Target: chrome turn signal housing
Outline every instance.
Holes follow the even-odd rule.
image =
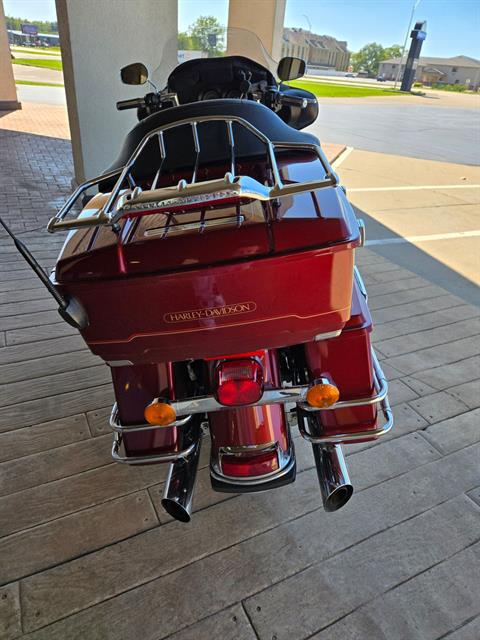
[[[159,426],[168,426],[176,421],[176,413],[173,407],[169,404],[155,399],[144,409],[144,417],[149,424]]]
[[[307,392],[306,397],[306,402],[311,406],[317,408],[327,408],[335,404],[339,399],[340,393],[338,388],[326,378],[321,378],[314,383]]]

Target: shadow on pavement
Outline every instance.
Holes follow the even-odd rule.
[[[397,244],[373,245],[366,245],[369,250],[437,285],[442,287],[451,293],[463,299],[468,303],[480,307],[480,288],[473,282],[441,262],[410,242],[404,242]],[[367,243],[370,238],[381,239],[399,239],[404,238],[370,216],[364,211],[352,205],[358,218],[364,219],[366,227],[366,235]]]

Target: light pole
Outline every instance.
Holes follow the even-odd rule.
[[[311,22],[307,15],[306,14],[302,14],[302,17],[306,17],[305,18],[309,27],[309,32],[311,32]]]
[[[396,78],[394,84],[394,88],[395,90],[400,77],[403,61],[403,56],[404,58],[406,48],[413,21],[415,11],[421,0],[414,0],[410,16],[407,30],[400,60],[399,68],[397,72]]]

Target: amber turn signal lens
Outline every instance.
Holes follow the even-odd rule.
[[[340,394],[338,389],[335,385],[327,383],[321,383],[315,385],[308,390],[306,398],[308,404],[313,407],[324,408],[331,406],[337,402]]]
[[[150,424],[160,426],[168,426],[176,420],[176,413],[172,406],[166,403],[159,402],[154,400],[151,404],[146,407],[144,411],[145,420]]]

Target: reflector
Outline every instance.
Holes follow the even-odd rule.
[[[217,366],[215,373],[215,396],[219,403],[228,406],[235,406],[253,404],[259,400],[263,393],[263,385],[264,379],[262,366],[258,361],[252,358],[245,358],[237,360],[228,360],[221,363]]]

